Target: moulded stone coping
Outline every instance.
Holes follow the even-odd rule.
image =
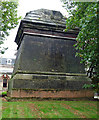
[[[33,74],[27,74],[29,73],[25,74],[21,74],[17,73],[19,74],[14,75],[12,79],[13,80],[17,79],[18,81],[18,79],[25,80],[33,80],[38,79],[42,80],[40,79],[44,80],[45,80],[45,79],[49,81],[52,80],[58,80],[56,81],[60,80],[71,81],[91,81],[91,79],[84,75],[81,75],[80,73],[79,77],[77,73],[77,75],[75,74],[70,75],[56,74],[49,74],[51,75],[47,74],[35,74],[37,73]]]
[[[50,75],[60,75],[73,76],[88,76],[84,73],[70,73],[56,72],[48,72],[40,71],[32,72],[19,70],[17,71],[16,72],[14,75],[17,74],[37,74]]]

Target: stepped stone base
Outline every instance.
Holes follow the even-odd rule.
[[[93,91],[91,89],[87,90],[86,90],[83,88],[84,84],[90,84],[91,82],[89,78],[87,78],[85,74],[69,73],[64,74],[62,73],[35,73],[29,74],[21,73],[17,73],[9,82],[9,92],[8,96],[12,97],[21,98],[26,97],[43,98],[78,98],[93,97],[94,95]]]

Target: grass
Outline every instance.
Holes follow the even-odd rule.
[[[19,102],[3,102],[2,105],[2,117],[5,118],[97,118],[97,101],[57,101],[53,100],[55,101],[36,101],[21,102],[23,101]]]

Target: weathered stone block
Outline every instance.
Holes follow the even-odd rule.
[[[28,35],[24,35],[22,43],[21,43],[18,55],[17,66],[14,71],[15,73],[18,70],[32,72],[55,72],[72,73],[84,73],[84,66],[80,64],[80,59],[76,57],[75,56],[75,52],[76,52],[73,46],[74,45],[76,41],[70,40],[66,40],[55,38],[51,38],[43,36],[39,37],[41,36]]]

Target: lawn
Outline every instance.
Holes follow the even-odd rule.
[[[19,102],[2,102],[2,117],[5,118],[97,118],[97,101],[58,101],[52,100],[54,101],[33,101],[21,102],[23,101]]]

